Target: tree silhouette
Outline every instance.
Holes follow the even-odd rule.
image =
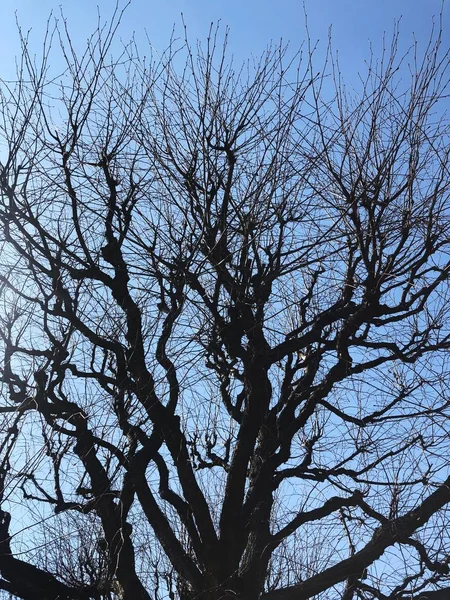
[[[270,46],[260,58],[239,66],[227,57],[227,33],[212,27],[204,46],[174,39],[160,59],[143,59],[132,42],[109,59],[121,15],[117,12],[109,25],[99,28],[78,55],[65,28],[48,31],[41,64],[30,53],[25,39],[16,83],[3,82],[1,96],[0,240],[1,244],[1,458],[0,589],[23,599],[122,599],[301,600],[309,598],[411,598],[444,587],[449,577],[450,541],[447,532],[450,497],[448,420],[450,224],[449,131],[444,109],[448,88],[449,58],[436,31],[422,57],[415,46],[404,56],[397,55],[398,32],[379,60],[370,60],[358,91],[347,92],[331,49],[318,73],[311,44],[293,57],[283,46]],[[52,40],[65,60],[65,70],[58,78],[50,74]]]

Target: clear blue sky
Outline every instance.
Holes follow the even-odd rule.
[[[131,0],[122,23],[120,34],[127,41],[135,31],[138,40],[144,40],[146,32],[155,50],[162,50],[167,46],[174,23],[180,28],[182,12],[192,38],[205,38],[211,21],[220,20],[231,28],[230,48],[240,60],[251,54],[259,54],[271,40],[289,40],[294,50],[306,38],[303,0]],[[322,48],[326,45],[329,27],[332,26],[333,46],[338,50],[344,76],[351,79],[359,69],[363,69],[363,60],[368,57],[369,41],[373,43],[375,53],[379,53],[384,32],[390,37],[396,20],[400,19],[401,41],[405,48],[412,43],[413,34],[422,45],[429,36],[433,16],[438,16],[442,5],[441,0],[305,0],[311,38],[322,40]],[[80,46],[97,25],[97,5],[104,20],[112,13],[116,0],[6,0],[2,0],[0,26],[0,78],[14,78],[14,57],[21,52],[15,22],[16,16],[24,31],[32,28],[30,40],[33,48],[38,54],[49,13],[59,16],[61,6],[68,20],[73,39]],[[444,44],[450,45],[450,0],[444,2]]]
[[[121,26],[121,36],[127,40],[133,31],[141,38],[146,30],[155,49],[161,50],[166,47],[174,23],[180,25],[180,14],[183,13],[192,37],[205,37],[210,22],[219,19],[231,27],[231,48],[237,57],[241,58],[262,52],[269,40],[289,39],[293,47],[299,46],[304,37],[304,13],[302,0],[132,0]],[[412,40],[412,32],[422,42],[429,34],[432,16],[439,14],[442,4],[441,0],[305,0],[306,9],[312,38],[320,38],[325,45],[328,29],[332,24],[334,45],[339,51],[343,71],[350,77],[361,68],[362,60],[367,57],[369,40],[373,42],[376,53],[381,46],[383,32],[391,33],[395,19],[401,18],[402,43],[409,44]],[[116,0],[3,0],[0,27],[0,50],[2,58],[0,77],[12,76],[15,55],[19,53],[18,37],[15,27],[15,12],[24,30],[32,28],[31,41],[38,51],[46,20],[52,10],[58,16],[60,5],[68,19],[73,36],[80,44],[96,26],[97,6],[105,19],[111,13]],[[450,45],[450,0],[444,2],[444,42]]]

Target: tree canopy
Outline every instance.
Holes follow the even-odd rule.
[[[283,45],[271,45],[261,57],[236,65],[228,49],[228,31],[212,25],[204,44],[174,38],[163,55],[145,59],[132,41],[111,58],[111,48],[120,24],[120,13],[91,36],[83,53],[77,53],[65,26],[49,29],[41,62],[31,55],[24,37],[16,82],[2,81],[0,93],[0,414],[0,589],[18,599],[218,600],[400,599],[447,587],[450,560],[449,321],[450,225],[449,126],[445,111],[449,89],[449,56],[436,29],[422,55],[414,44],[405,56],[398,52],[398,31],[382,55],[368,60],[358,88],[346,88],[331,46],[319,71],[308,40],[296,55]],[[65,59],[65,71],[58,76],[51,74],[52,44]]]

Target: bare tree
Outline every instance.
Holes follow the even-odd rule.
[[[450,224],[449,129],[444,110],[449,80],[449,58],[436,31],[422,56],[414,45],[404,57],[397,54],[398,32],[379,60],[370,60],[358,91],[347,92],[331,49],[320,72],[313,64],[314,50],[308,43],[295,57],[284,47],[270,46],[260,58],[237,67],[227,56],[227,32],[212,28],[204,46],[175,40],[158,60],[143,59],[132,42],[114,59],[108,58],[121,15],[117,12],[109,25],[98,29],[79,56],[63,26],[48,32],[41,64],[30,55],[25,37],[16,83],[2,82],[1,94],[0,240],[1,244],[1,452],[0,589],[22,599],[222,599],[269,600],[407,598],[445,587],[449,577],[449,470]],[[66,69],[58,78],[50,73],[51,44],[64,56]]]

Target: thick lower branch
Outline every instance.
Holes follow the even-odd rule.
[[[42,600],[98,600],[100,595],[93,587],[73,588],[60,581],[52,574],[29,563],[14,557],[11,551],[9,530],[10,514],[0,509],[0,575],[2,579],[0,583],[0,589],[4,589],[15,596],[24,600],[34,600],[38,598]]]
[[[263,596],[263,600],[305,600],[342,582],[351,577],[361,575],[367,567],[380,558],[387,548],[397,543],[408,542],[409,537],[429,520],[431,516],[450,502],[450,477],[415,509],[396,519],[390,520],[379,527],[375,532],[371,540],[366,546],[351,557],[340,562],[299,584],[271,592]]]

